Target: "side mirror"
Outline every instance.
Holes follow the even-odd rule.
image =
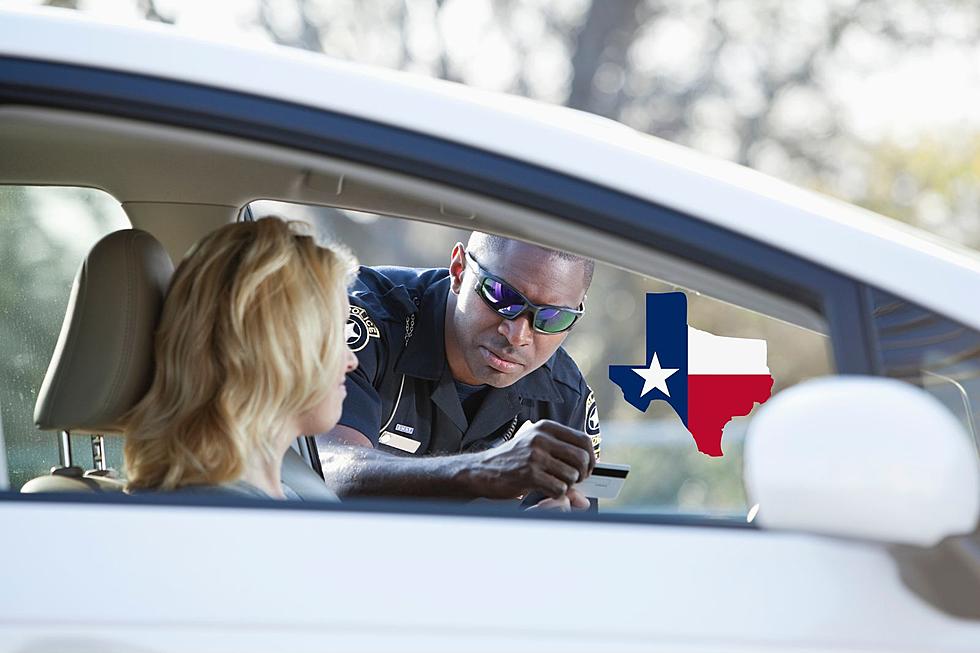
[[[759,504],[757,522],[770,529],[783,529],[930,547],[949,536],[973,532],[980,516],[980,470],[976,445],[954,416],[935,398],[915,386],[892,379],[854,376],[830,377],[805,382],[776,395],[760,409],[748,428],[745,452],[745,485],[751,504]]]

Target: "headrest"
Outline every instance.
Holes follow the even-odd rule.
[[[173,263],[161,244],[148,233],[133,229],[114,232],[104,237],[94,246],[76,274],[60,335],[35,405],[34,420],[39,429],[92,433],[118,433],[123,429],[119,419],[145,394],[151,381],[154,333],[173,271]]]

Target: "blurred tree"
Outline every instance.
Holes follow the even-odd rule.
[[[980,203],[980,134],[945,133],[927,136],[910,143],[887,141],[868,147],[868,164],[861,172],[861,181],[853,189],[839,187],[825,190],[872,210],[920,227],[955,242],[980,249],[980,221],[976,218]]]
[[[638,11],[643,4],[638,0],[625,0],[613,2],[591,2],[582,27],[574,34],[570,48],[572,73],[571,87],[565,103],[570,107],[584,110],[601,115],[618,117],[624,98],[623,93],[626,86],[623,82],[628,65],[627,56],[642,21]],[[653,16],[647,15],[644,22],[651,20]]]

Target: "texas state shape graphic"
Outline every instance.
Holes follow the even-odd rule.
[[[732,418],[749,414],[755,403],[764,403],[771,395],[773,380],[767,365],[767,349],[765,340],[723,337],[689,327],[687,323],[687,298],[683,293],[648,293],[646,297],[646,363],[639,365],[610,365],[609,379],[622,389],[625,400],[644,413],[652,400],[663,400],[672,407],[693,437],[699,451],[711,456],[722,456],[721,440],[724,427]]]

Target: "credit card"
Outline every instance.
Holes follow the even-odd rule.
[[[587,497],[592,498],[615,499],[624,485],[630,469],[630,465],[598,462],[590,476],[573,487]]]
[[[620,464],[597,462],[592,474],[588,478],[573,486],[576,489],[588,498],[596,498],[613,499],[617,497],[624,484],[631,467],[625,464]],[[529,421],[525,421],[514,435],[514,439],[524,436],[530,429],[533,424]]]

